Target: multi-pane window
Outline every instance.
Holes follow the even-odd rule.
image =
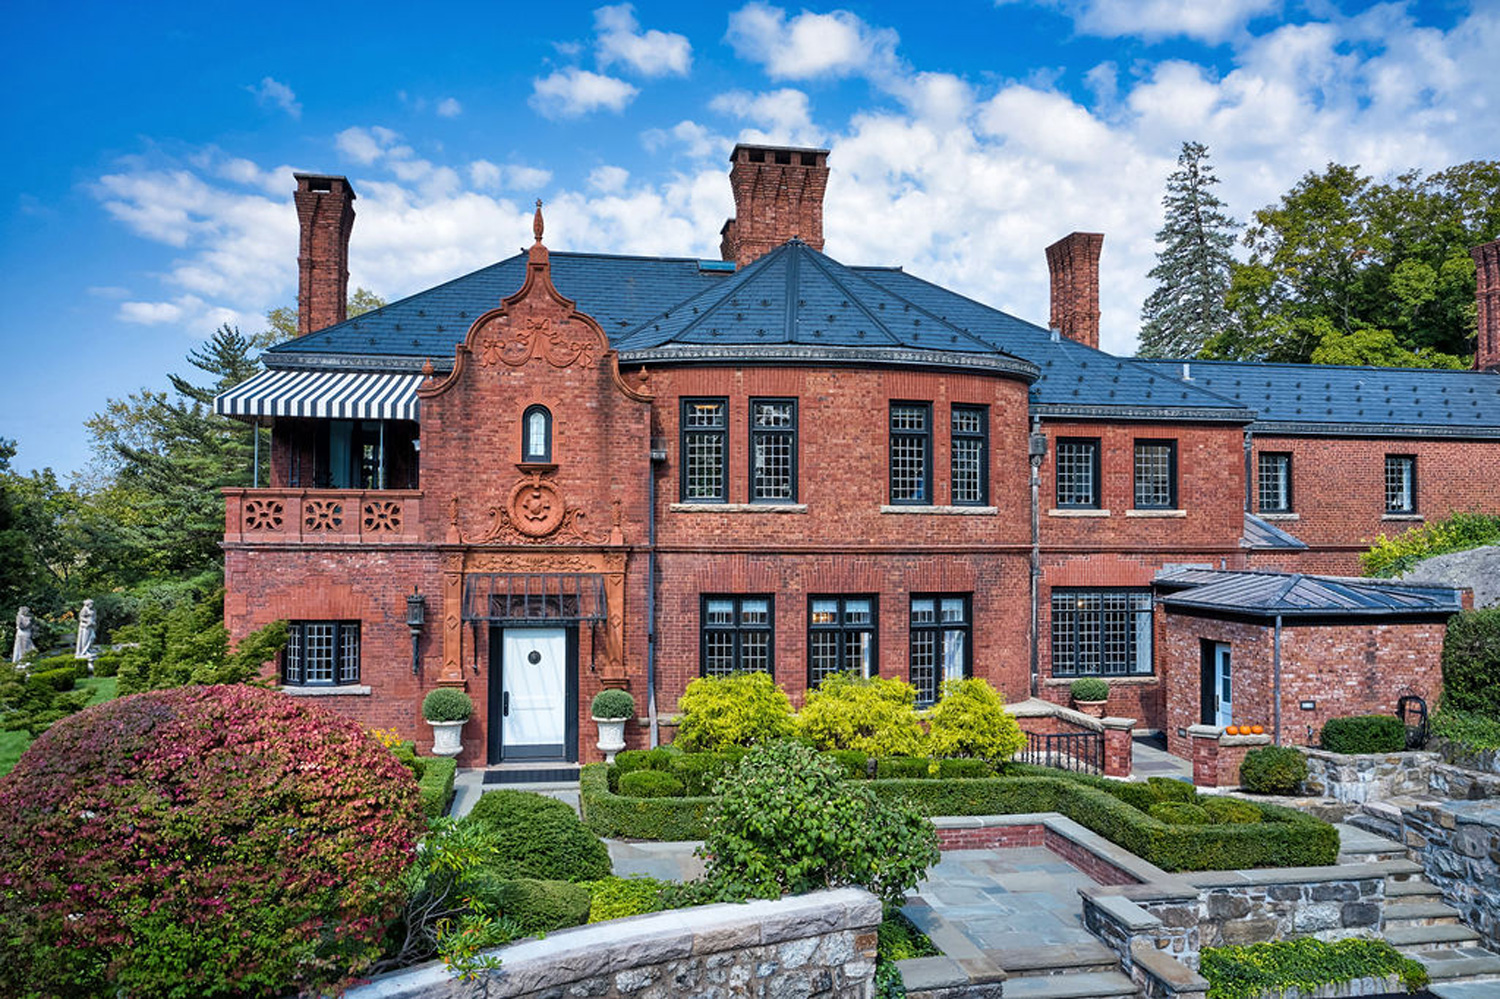
[[[1100,507],[1099,478],[1099,440],[1061,438],[1056,443],[1056,502],[1059,507]]]
[[[795,503],[797,498],[797,402],[790,399],[773,400],[750,400],[750,443],[751,451],[750,498],[752,502]]]
[[[931,404],[925,403],[893,402],[890,407],[889,419],[890,433],[890,499],[892,504],[927,504],[931,502]]]
[[[527,409],[523,417],[523,456],[525,461],[546,463],[551,461],[552,452],[551,443],[551,414],[544,406],[534,405]]]
[[[282,680],[286,685],[338,685],[359,683],[360,674],[360,627],[358,622],[326,621],[293,621],[288,626],[288,641],[283,653]]]
[[[867,678],[876,674],[876,598],[872,596],[843,597],[835,596],[812,596],[809,602],[809,653],[808,678],[810,686],[816,686],[829,676],[843,671]]]
[[[707,595],[702,598],[701,625],[701,670],[703,676],[721,676],[736,672],[773,672],[773,655],[774,622],[772,597],[765,595],[749,596]]]
[[[985,505],[987,498],[988,459],[987,454],[987,411],[984,406],[957,406],[952,407],[951,430],[951,502],[955,505]]]
[[[910,682],[916,689],[919,704],[930,704],[936,701],[943,681],[969,676],[971,639],[970,618],[970,597],[965,594],[912,595],[910,606]]]
[[[1412,455],[1387,455],[1385,461],[1385,509],[1388,514],[1406,514],[1415,513],[1417,509],[1416,486],[1416,457]]]
[[[1291,479],[1292,457],[1290,453],[1272,452],[1263,452],[1259,455],[1258,474],[1258,506],[1261,513],[1287,513],[1292,511],[1292,486]]]
[[[1176,507],[1177,493],[1176,441],[1159,441],[1137,440],[1134,447],[1134,504],[1136,509],[1172,509]]]
[[[722,399],[683,399],[681,412],[682,500],[689,502],[723,502],[727,501],[728,457],[727,401]]]
[[[1149,590],[1054,590],[1051,597],[1053,674],[1057,676],[1102,675],[1106,676],[1147,675],[1153,673],[1152,650],[1152,598]]]

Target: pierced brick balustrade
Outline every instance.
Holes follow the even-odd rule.
[[[349,543],[416,542],[422,540],[420,517],[421,491],[373,490],[225,489],[226,507],[225,541],[233,543]]]

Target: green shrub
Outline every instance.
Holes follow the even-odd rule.
[[[605,689],[596,694],[591,703],[591,713],[594,718],[609,719],[629,719],[635,716],[635,701],[628,691],[617,689]]]
[[[734,746],[747,747],[763,741],[784,737],[795,731],[790,701],[767,673],[738,673],[720,677],[701,677],[689,683],[678,703],[681,718],[675,742],[683,751],[714,750]]]
[[[1161,802],[1197,803],[1198,796],[1195,787],[1190,783],[1172,778],[1160,777],[1149,777],[1146,782],[1146,788],[1154,801]]]
[[[422,717],[429,722],[452,722],[468,720],[473,711],[473,700],[463,691],[450,687],[439,687],[429,692],[424,698],[422,704]]]
[[[589,921],[591,898],[588,886],[559,880],[499,877],[487,871],[486,876],[478,879],[473,893],[476,902],[517,923],[525,933],[532,935],[548,933],[558,929],[581,925]]]
[[[1321,986],[1366,978],[1382,978],[1398,974],[1406,991],[1414,993],[1428,986],[1429,974],[1420,962],[1403,956],[1385,941],[1359,938],[1328,942],[1305,936],[1298,939],[1238,946],[1203,948],[1200,971],[1210,984],[1208,995],[1212,999],[1247,999],[1296,990],[1309,995]]]
[[[430,818],[435,818],[446,814],[453,795],[457,764],[455,759],[447,757],[430,757],[421,759],[422,771],[418,776],[418,784],[423,812]]]
[[[1211,823],[1210,813],[1200,805],[1170,801],[1153,804],[1147,812],[1150,816],[1170,825],[1207,825]]]
[[[1486,716],[1473,712],[1449,708],[1446,704],[1432,716],[1430,730],[1432,734],[1448,739],[1470,750],[1479,751],[1500,749],[1500,718]]]
[[[1406,728],[1398,717],[1383,715],[1366,715],[1334,718],[1324,724],[1320,737],[1320,747],[1327,751],[1346,754],[1401,752],[1406,748]]]
[[[610,877],[589,884],[591,903],[588,914],[588,923],[594,923],[659,911],[664,907],[661,898],[662,890],[670,883],[640,875],[628,877]]]
[[[870,758],[867,754],[854,750],[833,750],[824,754],[842,769],[847,779],[864,779],[871,776],[869,769]]]
[[[120,665],[123,659],[123,653],[114,651],[104,651],[97,656],[94,663],[94,675],[100,677],[115,677],[118,673]]]
[[[77,675],[72,666],[68,665],[64,667],[31,672],[27,682],[34,686],[47,688],[60,692],[73,690],[76,685]]]
[[[1278,795],[1288,795],[1297,793],[1308,774],[1307,762],[1303,754],[1293,747],[1276,747],[1272,746],[1250,750],[1242,762],[1240,770],[1240,782],[1244,790],[1255,793]]]
[[[1423,559],[1434,555],[1500,543],[1500,516],[1479,513],[1457,512],[1444,519],[1410,529],[1394,537],[1379,536],[1370,550],[1359,557],[1368,576],[1391,577],[1406,571]]]
[[[114,640],[132,644],[122,650],[117,674],[121,696],[150,690],[192,685],[258,682],[266,663],[276,658],[287,644],[288,622],[274,621],[242,637],[232,650],[224,622],[222,575],[217,571],[194,578],[143,605],[136,623],[116,629]]]
[[[671,757],[670,774],[682,783],[681,795],[698,796],[713,793],[713,786],[724,772],[738,761],[738,754],[704,752],[679,754]],[[635,793],[621,790],[622,795]]]
[[[590,764],[582,768],[580,778],[580,803],[586,825],[598,836],[668,841],[697,840],[707,835],[706,816],[709,807],[715,799],[707,796],[697,797],[646,799],[619,796],[609,786],[610,768],[603,764]]]
[[[870,783],[845,781],[836,765],[804,746],[784,741],[756,748],[721,780],[721,794],[710,810],[708,834],[702,850],[706,858],[705,881],[719,889],[772,897],[846,885],[861,886],[889,904],[897,904],[939,858],[937,835],[930,822],[899,802],[882,801],[870,789]]]
[[[946,758],[969,757],[995,761],[1007,760],[1025,745],[1026,739],[1014,717],[1006,712],[1004,698],[983,678],[947,680],[942,684],[940,700],[927,712],[928,732],[928,750],[933,756]]]
[[[1070,685],[1070,693],[1073,700],[1081,702],[1092,702],[1107,701],[1109,694],[1109,687],[1106,681],[1098,677],[1083,677],[1073,681]]]
[[[938,761],[939,769],[938,777],[943,780],[962,779],[976,779],[994,776],[994,771],[990,762],[985,759],[942,759]]]
[[[1442,708],[1474,712],[1492,719],[1500,719],[1500,607],[1461,613],[1449,619],[1442,652],[1443,687]]]
[[[497,790],[484,793],[463,822],[482,826],[494,836],[496,853],[489,865],[502,876],[548,880],[594,880],[611,874],[611,865],[607,849],[597,836],[584,827],[571,807],[556,799],[528,792]]]
[[[925,737],[920,717],[915,708],[916,690],[908,683],[899,679],[878,677],[862,678],[847,674],[836,674],[825,679],[820,687],[809,692],[804,706],[798,717],[799,730],[820,750],[855,750],[876,756],[911,756],[923,753]]]
[[[1223,796],[1204,796],[1199,803],[1214,824],[1252,824],[1262,821],[1262,810],[1255,804],[1231,797]]]
[[[670,774],[653,770],[638,770],[623,775],[619,782],[619,792],[622,796],[647,798],[678,797],[684,796],[685,788],[683,782]]]
[[[940,776],[940,766],[938,761],[922,757],[891,756],[877,760],[876,775],[877,779],[931,779]]]

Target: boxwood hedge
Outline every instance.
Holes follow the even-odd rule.
[[[879,796],[905,800],[927,817],[1058,812],[1164,870],[1218,870],[1263,867],[1328,865],[1335,863],[1340,845],[1336,828],[1294,809],[1260,803],[1261,821],[1188,826],[1167,824],[1141,810],[1163,801],[1180,800],[1183,793],[1163,782],[1157,786],[1029,768],[1013,767],[1014,776],[962,780],[878,779],[868,783]],[[601,836],[667,840],[700,839],[706,834],[705,819],[712,797],[643,799],[627,798],[609,792],[607,766],[596,764],[582,768],[581,797],[586,824]]]

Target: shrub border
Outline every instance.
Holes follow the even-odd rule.
[[[422,757],[423,772],[418,781],[422,811],[430,818],[440,817],[446,814],[453,795],[457,764],[455,759],[448,757]]]

